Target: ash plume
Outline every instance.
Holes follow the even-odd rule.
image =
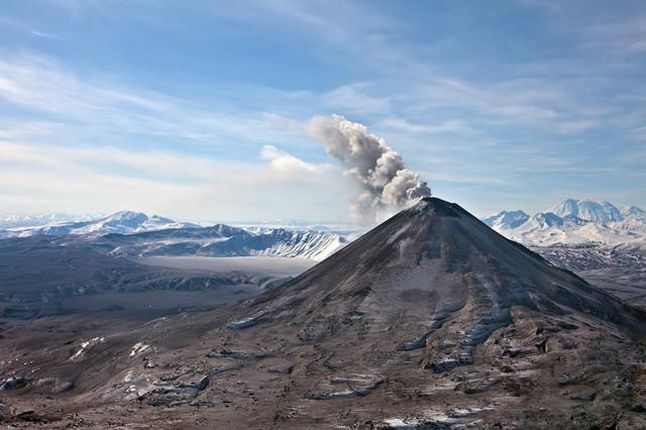
[[[354,217],[366,221],[374,221],[379,213],[397,211],[408,206],[420,197],[431,196],[431,191],[426,182],[422,181],[418,174],[406,168],[401,155],[387,145],[383,139],[368,132],[366,126],[346,120],[343,116],[333,115],[313,117],[310,124],[310,134],[324,145],[329,155],[341,161],[344,167],[344,174],[354,179],[359,185],[362,191],[352,203],[351,210]]]

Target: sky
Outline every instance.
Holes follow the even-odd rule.
[[[0,212],[77,212],[106,213],[124,209],[145,211],[183,219],[349,221],[348,203],[357,193],[356,186],[308,130],[314,116],[335,114],[364,125],[402,155],[407,167],[427,181],[435,196],[458,203],[479,216],[505,209],[544,210],[568,197],[589,198],[646,207],[646,1],[543,0],[471,1],[356,1],[264,0],[248,1],[58,0],[4,0],[0,9]]]

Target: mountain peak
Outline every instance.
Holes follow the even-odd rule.
[[[409,209],[414,212],[424,212],[434,216],[459,217],[461,213],[466,213],[466,211],[457,204],[445,201],[436,197],[422,197],[414,206]]]
[[[632,317],[622,310],[622,305],[576,276],[552,266],[535,253],[497,234],[457,204],[431,197],[422,199],[409,209],[400,212],[294,280],[261,297],[249,308],[245,318],[231,323],[231,328],[243,328],[264,321],[272,325],[279,320],[287,320],[314,333],[326,330],[324,322],[333,317],[341,320],[357,312],[362,314],[366,325],[377,332],[387,328],[387,322],[404,313],[409,316],[409,321],[399,334],[404,337],[415,325],[417,334],[430,337],[429,314],[456,322],[450,331],[458,345],[467,341],[460,338],[476,331],[479,344],[495,330],[510,323],[514,306],[520,306],[558,316],[573,310],[624,324],[634,324]],[[454,350],[450,358],[456,364],[461,353],[468,359],[473,350],[466,346],[463,350]],[[391,327],[393,335],[398,332]]]
[[[622,207],[620,211],[622,215],[626,218],[637,218],[646,217],[646,211],[645,211],[638,207],[633,205],[629,206],[626,206]]]
[[[483,222],[495,230],[507,230],[516,228],[525,223],[530,218],[528,214],[521,210],[515,210],[513,211],[502,211],[482,219]]]
[[[127,210],[122,210],[113,213],[105,217],[104,219],[124,220],[148,218],[148,215],[142,212],[131,211]]]
[[[488,392],[489,398],[509,398],[510,379],[526,375],[537,383],[527,387],[530,396],[539,389],[552,393],[561,388],[562,381],[580,370],[581,357],[593,357],[594,365],[605,365],[608,355],[597,354],[599,350],[625,351],[626,342],[620,344],[621,327],[641,336],[646,330],[645,315],[627,306],[572,273],[558,269],[534,253],[496,233],[459,206],[436,198],[424,198],[407,210],[402,211],[298,277],[238,307],[218,336],[227,340],[221,345],[232,350],[246,351],[250,348],[275,352],[274,359],[295,364],[297,370],[289,377],[301,403],[303,398],[315,400],[368,396],[384,405],[406,403],[409,413],[411,402],[438,404],[455,395]],[[433,397],[393,394],[393,387],[407,389],[403,393],[424,392]],[[308,407],[318,410],[326,405],[310,403]],[[508,413],[507,406],[496,406]]]
[[[570,215],[586,221],[602,222],[622,221],[623,217],[618,208],[606,201],[600,202],[588,199],[580,200],[569,198],[553,208],[549,211],[561,217]]]

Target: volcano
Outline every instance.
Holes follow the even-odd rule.
[[[297,410],[310,409],[296,426],[313,424],[305,416],[327,421],[337,407],[358,408],[344,424],[355,426],[402,424],[424,428],[449,428],[484,422],[514,427],[549,422],[575,422],[577,426],[592,425],[613,415],[605,409],[624,411],[640,407],[645,398],[626,396],[626,387],[636,387],[637,379],[610,388],[604,385],[618,374],[625,375],[637,370],[643,388],[643,349],[638,344],[645,334],[646,320],[644,314],[596,288],[574,274],[555,267],[534,252],[499,235],[458,205],[435,198],[422,198],[416,205],[398,214],[299,277],[247,304],[235,319],[228,323],[227,349],[254,343],[294,363],[293,381],[304,399],[317,400],[317,406],[301,401]],[[525,410],[533,410],[544,418],[528,417]],[[594,401],[601,393],[612,401]],[[558,408],[550,406],[558,399]]]
[[[450,337],[457,357],[443,357],[446,366],[471,363],[473,347],[485,341],[492,332],[515,321],[517,312],[530,312],[556,318],[577,314],[587,315],[624,327],[630,331],[641,332],[644,327],[638,312],[592,286],[572,273],[558,269],[530,250],[496,233],[458,205],[431,197],[421,199],[417,205],[400,213],[290,283],[261,297],[250,306],[251,315],[229,324],[229,328],[236,329],[253,326],[265,321],[271,324],[281,323],[302,327],[301,339],[313,340],[339,334],[351,326],[359,324],[369,333],[389,332],[393,339],[404,340],[408,335],[414,338],[399,345],[399,351],[427,347],[437,335],[443,338]],[[428,360],[437,362],[438,354],[435,350]],[[346,327],[343,321],[355,321]]]
[[[646,315],[595,287],[570,272],[559,269],[526,248],[499,235],[458,205],[435,198],[423,198],[301,275],[283,285],[246,302],[202,314],[183,315],[147,323],[142,329],[94,342],[72,365],[85,368],[66,397],[76,412],[89,407],[97,424],[107,402],[113,415],[144,417],[158,428],[373,428],[463,429],[468,428],[641,428],[646,425],[646,354],[644,346]],[[71,364],[56,367],[57,351],[51,350],[32,365],[57,381],[69,376]]]

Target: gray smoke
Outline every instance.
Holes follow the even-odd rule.
[[[370,134],[364,125],[346,120],[343,116],[334,115],[314,117],[310,124],[310,133],[323,144],[329,154],[343,163],[345,174],[357,181],[363,190],[353,203],[351,208],[354,216],[364,220],[374,220],[379,212],[392,212],[406,207],[419,198],[431,195],[431,191],[426,182],[422,181],[418,174],[406,168],[401,155],[388,146],[385,141],[374,134]]]

